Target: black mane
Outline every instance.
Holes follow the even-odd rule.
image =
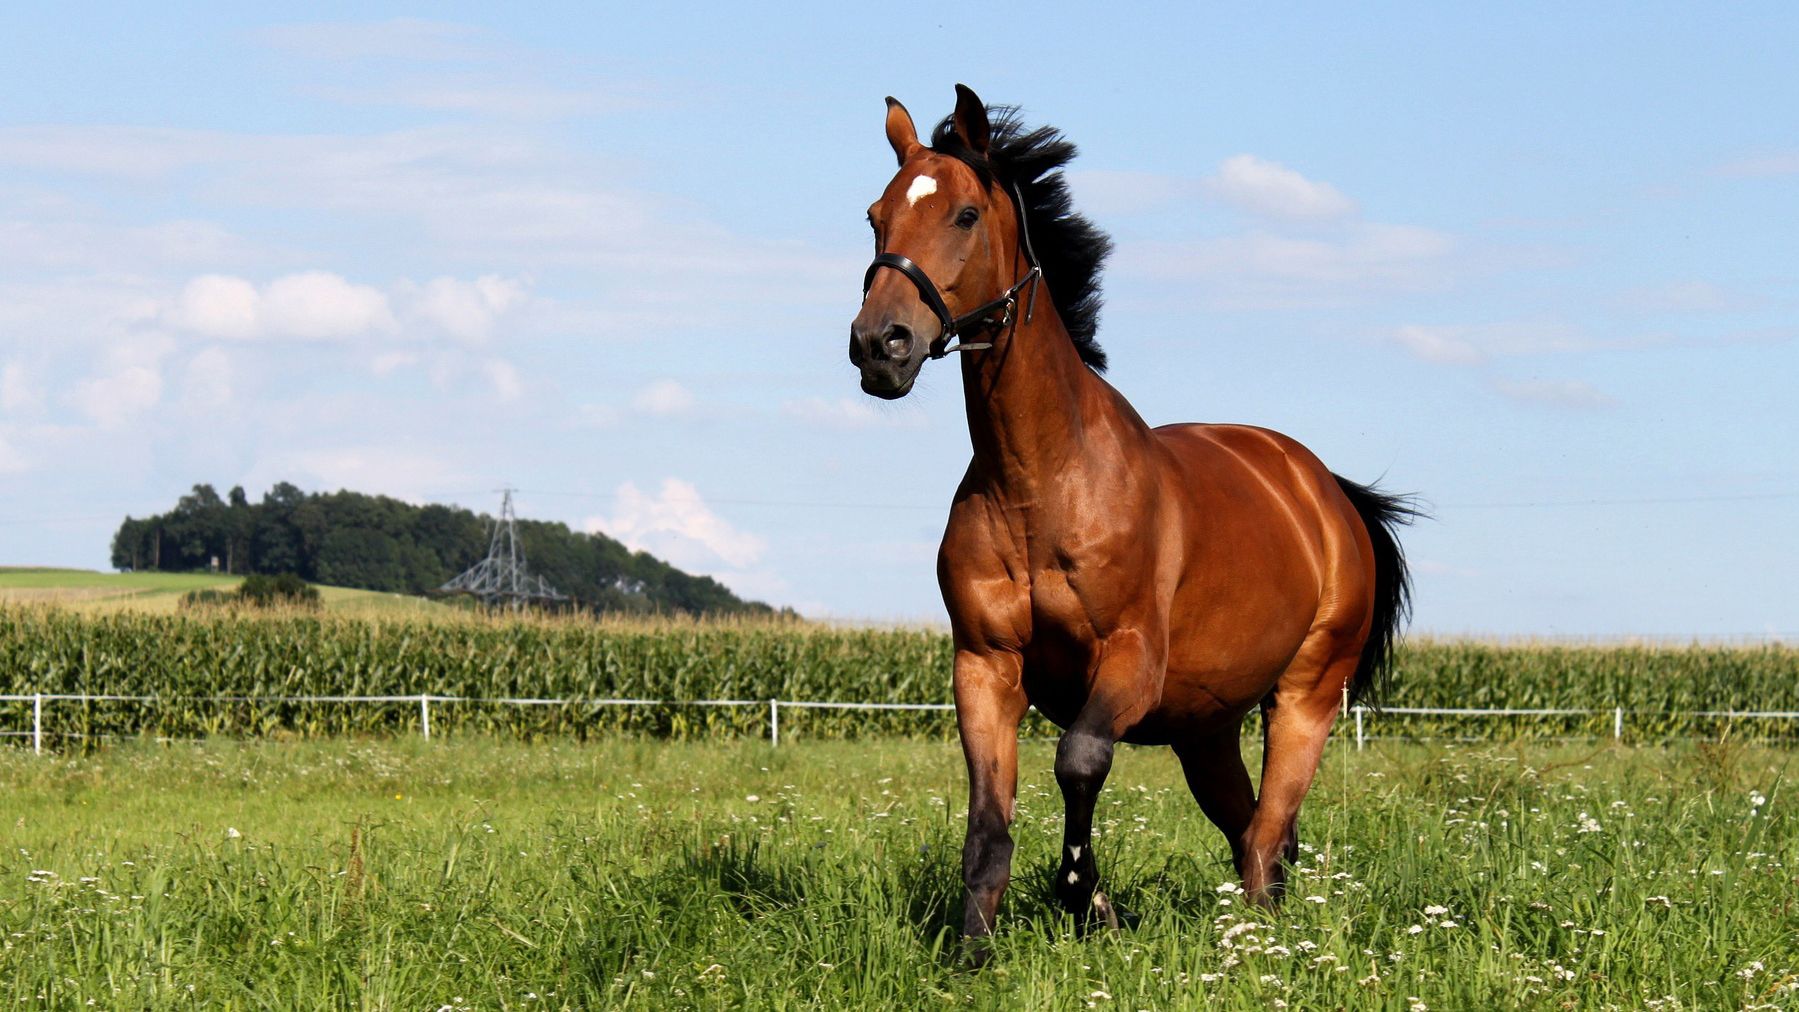
[[[988,106],[991,136],[987,158],[975,154],[956,135],[951,118],[946,118],[932,133],[932,150],[957,158],[972,168],[985,186],[997,180],[1008,192],[1016,184],[1024,204],[1022,211],[1052,300],[1083,361],[1096,371],[1104,371],[1107,358],[1095,338],[1101,304],[1099,275],[1113,242],[1087,219],[1073,211],[1065,179],[1059,171],[1078,151],[1056,128],[1044,126],[1026,130],[1014,106]]]

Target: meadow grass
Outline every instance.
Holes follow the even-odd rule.
[[[51,605],[90,615],[102,616],[121,612],[163,614],[179,612],[183,596],[195,590],[233,590],[243,581],[241,576],[211,573],[136,572],[116,573],[49,567],[0,567],[0,605]],[[324,609],[344,615],[381,617],[414,615],[426,618],[456,611],[436,601],[416,596],[343,587],[319,586]]]
[[[916,1008],[1705,1008],[1793,1007],[1799,1000],[1799,834],[1790,811],[1792,752],[1736,745],[1633,748],[1376,746],[1360,754],[1333,744],[1302,820],[1303,858],[1284,907],[1267,915],[1236,896],[1223,840],[1197,812],[1167,751],[1123,747],[1099,807],[1096,845],[1109,892],[1142,920],[1121,933],[1076,938],[1049,895],[1062,812],[1046,740],[1025,743],[1014,878],[990,966],[970,972],[959,959],[959,859],[964,797],[959,750],[944,742],[675,742],[628,738],[548,745],[469,736],[429,742],[399,739],[124,746],[46,758],[0,749],[0,1008]]]

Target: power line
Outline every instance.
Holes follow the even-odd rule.
[[[1434,504],[1437,509],[1492,509],[1573,508],[1597,506],[1651,505],[1773,500],[1799,498],[1799,491],[1778,491],[1761,493],[1652,497],[1480,502]],[[702,497],[701,501],[710,504],[765,506],[788,508],[812,508],[908,510],[940,511],[947,508],[948,503],[916,504],[770,499],[725,497]],[[519,489],[530,495],[599,500],[613,499],[613,493],[604,493],[531,489]]]
[[[1799,491],[1711,495],[1629,498],[1610,498],[1472,503],[1449,503],[1437,504],[1438,508],[1452,509],[1564,508],[1569,507],[1631,505],[1653,505],[1743,501],[1757,501],[1799,498]]]

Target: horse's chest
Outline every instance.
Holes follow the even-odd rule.
[[[1058,567],[1033,571],[1030,586],[1030,601],[1034,630],[1068,633],[1075,632],[1090,625],[1091,621],[1078,576]]]

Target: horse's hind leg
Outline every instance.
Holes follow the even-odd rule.
[[[1234,866],[1239,876],[1243,875],[1246,835],[1256,807],[1254,790],[1242,758],[1239,740],[1240,726],[1234,726],[1229,731],[1174,746],[1189,787],[1206,817],[1216,825],[1229,841]]]
[[[1265,775],[1271,749],[1269,735],[1272,713],[1275,702],[1273,692],[1261,702],[1263,725],[1263,758]],[[1289,864],[1297,864],[1299,857],[1297,819],[1296,815],[1290,820],[1282,850],[1284,860]]]
[[[1286,872],[1282,860],[1297,858],[1297,818],[1299,807],[1312,783],[1340,703],[1342,687],[1354,672],[1359,656],[1347,656],[1305,676],[1292,669],[1282,677],[1270,704],[1264,707],[1266,723],[1262,782],[1255,813],[1248,828],[1242,882],[1252,901],[1270,906],[1284,894]]]

